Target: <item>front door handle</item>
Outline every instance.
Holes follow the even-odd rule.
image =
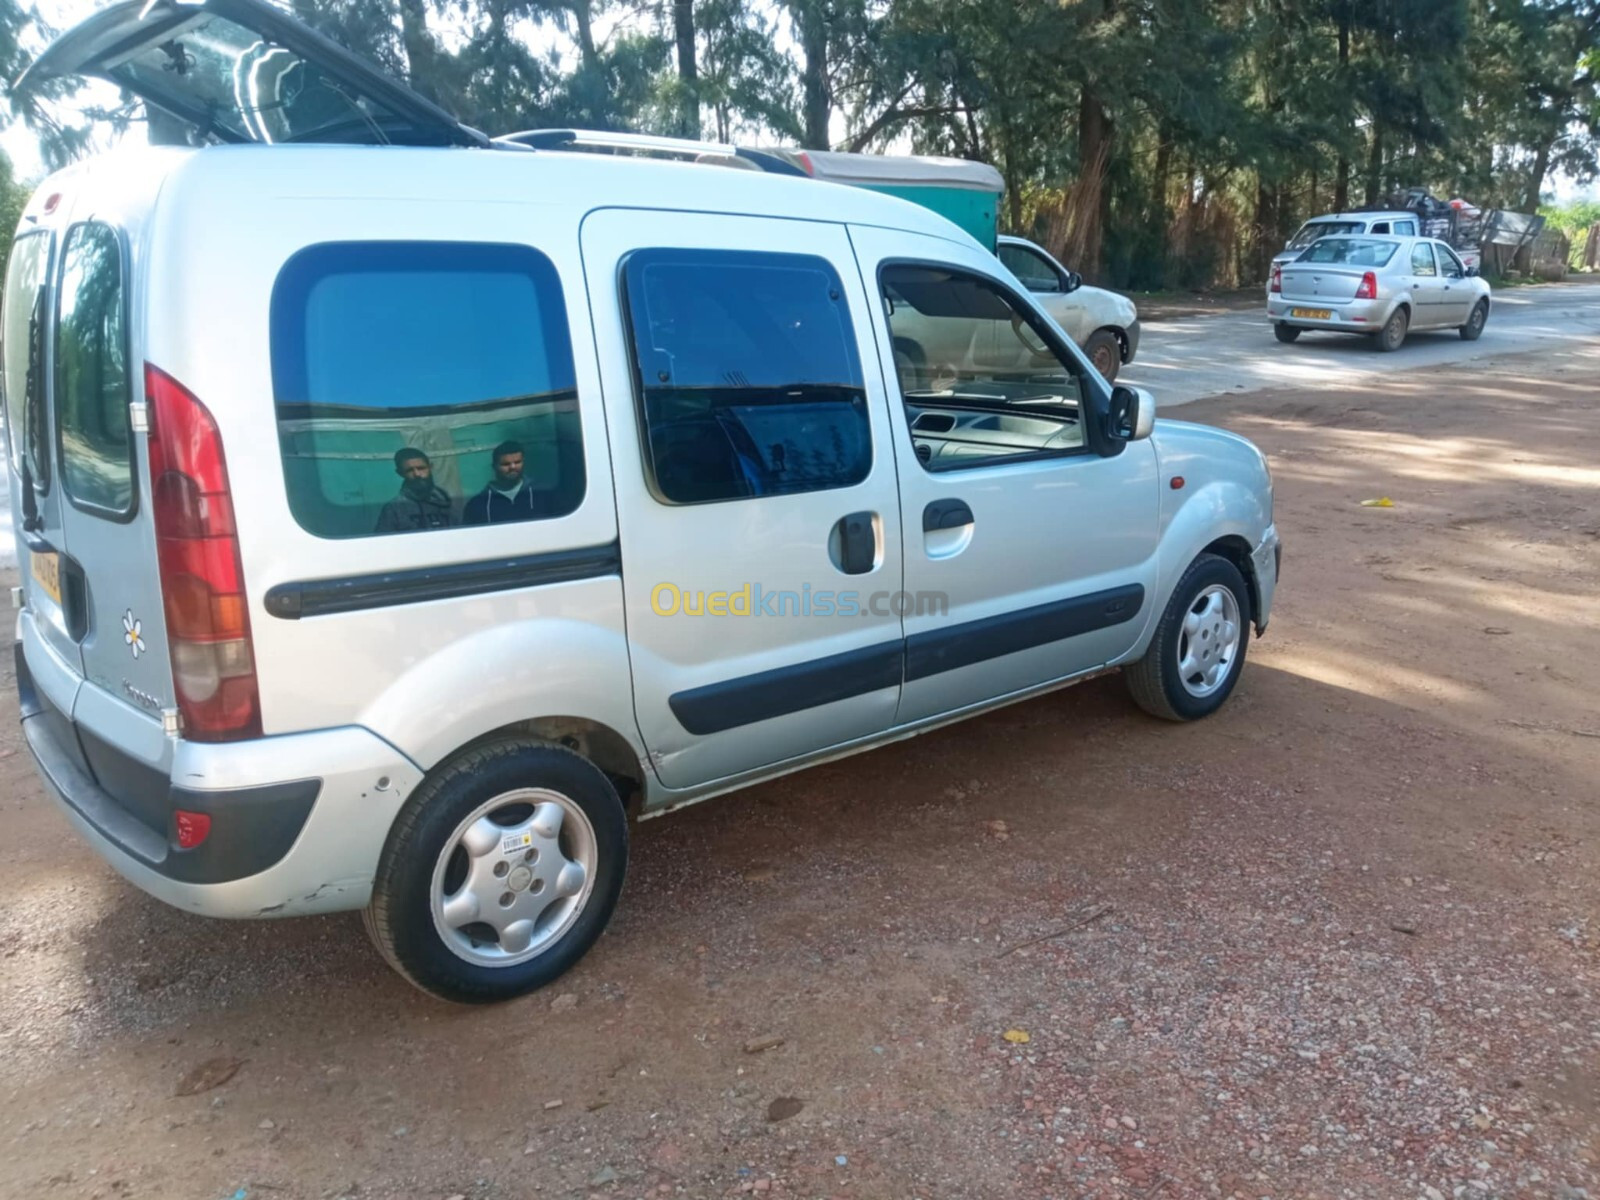
[[[845,515],[834,526],[830,548],[835,565],[843,573],[852,575],[869,573],[876,564],[877,552],[876,514],[868,510]]]
[[[959,528],[974,523],[974,516],[969,506],[961,499],[949,498],[929,502],[924,509],[923,520],[923,528],[925,533]]]

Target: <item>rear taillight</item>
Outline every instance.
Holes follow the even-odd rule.
[[[1375,273],[1369,271],[1364,274],[1355,294],[1355,299],[1362,300],[1371,300],[1376,298],[1377,288]]]
[[[259,692],[254,667],[249,618],[225,459],[216,423],[201,401],[159,368],[145,364],[145,388],[150,420],[149,456],[153,514],[166,621],[176,695],[185,737],[199,741],[226,741],[260,736]]]
[[[1270,286],[1270,293],[1281,293],[1282,289],[1282,269],[1281,264],[1274,263],[1272,267]]]

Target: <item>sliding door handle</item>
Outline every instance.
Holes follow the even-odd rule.
[[[830,539],[830,554],[836,567],[845,574],[855,575],[869,573],[876,565],[878,544],[876,525],[876,514],[868,510],[845,515],[834,525]]]

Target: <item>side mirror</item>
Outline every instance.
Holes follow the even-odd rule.
[[[1293,248],[1293,243],[1291,239],[1285,241],[1284,246],[1284,250],[1289,250]]]
[[[1074,271],[1066,270],[1063,286],[1063,291],[1067,293],[1073,292],[1082,286],[1082,278],[1080,274]]]
[[[1479,268],[1475,266],[1467,265],[1464,268],[1465,277],[1475,277],[1479,275]]]
[[[1153,396],[1145,390],[1118,385],[1112,389],[1107,419],[1107,434],[1113,440],[1127,442],[1148,438],[1153,430],[1156,406]]]

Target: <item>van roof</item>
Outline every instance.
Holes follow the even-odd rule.
[[[501,201],[581,210],[614,207],[711,212],[880,226],[976,244],[961,228],[917,204],[871,190],[811,179],[628,156],[514,150],[325,144],[281,145],[241,144],[188,148],[129,146],[72,165],[47,177],[37,188],[36,199],[64,190],[133,191],[153,197],[153,181],[162,192],[199,186],[211,199],[236,194],[244,201],[275,195],[298,199],[370,197],[375,201]]]

